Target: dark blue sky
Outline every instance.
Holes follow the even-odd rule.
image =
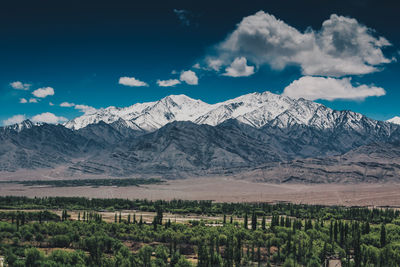
[[[257,66],[255,74],[247,77],[229,77],[214,72],[191,68],[195,63],[200,62],[212,51],[214,46],[223,41],[243,18],[252,15],[261,10],[276,17],[303,33],[308,27],[319,30],[323,21],[327,20],[332,13],[353,18],[374,31],[373,35],[385,37],[393,45],[382,49],[386,58],[398,57],[400,42],[399,19],[400,9],[398,1],[320,1],[127,1],[16,1],[2,1],[0,8],[0,122],[18,114],[29,118],[40,113],[49,112],[69,119],[82,114],[79,110],[59,106],[63,101],[98,108],[110,106],[128,106],[137,102],[154,101],[170,94],[184,94],[211,103],[221,101],[254,91],[269,91],[281,93],[286,86],[303,75],[299,66],[289,66],[281,70],[274,70],[267,64]],[[393,61],[380,67],[382,71],[361,75],[351,75],[353,85],[361,84],[374,85],[385,89],[386,95],[378,97],[369,97],[364,100],[317,100],[332,108],[353,110],[377,119],[387,119],[400,114],[399,102],[400,96],[399,63]],[[191,69],[199,78],[198,85],[190,85],[184,82],[174,87],[158,87],[157,80],[179,79],[179,72]],[[39,103],[19,103],[21,98],[30,99],[34,90],[45,87],[54,87],[54,94],[43,98],[37,97]],[[148,83],[148,87],[131,87],[118,84],[119,78],[126,76],[135,78]],[[11,88],[10,83],[15,81],[30,84],[29,90],[19,90]],[[183,10],[186,20],[182,21],[174,10]]]

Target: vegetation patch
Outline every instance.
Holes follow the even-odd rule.
[[[196,266],[204,267],[272,266],[326,266],[330,263],[341,262],[342,266],[354,267],[369,266],[400,266],[400,219],[398,211],[391,209],[373,209],[284,204],[248,203],[214,203],[210,201],[158,201],[136,200],[127,203],[138,205],[143,209],[155,209],[153,220],[146,220],[135,210],[115,211],[113,221],[103,221],[102,214],[94,209],[112,204],[117,209],[126,200],[91,200],[83,198],[34,198],[2,197],[0,201],[2,205],[7,204],[9,208],[17,209],[24,205],[40,205],[53,209],[87,204],[88,209],[75,211],[67,208],[62,210],[61,216],[44,210],[35,210],[31,212],[0,211],[0,255],[5,255],[6,263],[10,266],[165,266],[177,267]],[[204,213],[219,213],[223,216],[181,223],[165,218],[165,211],[178,208],[182,214],[189,214],[188,209]],[[71,212],[78,212],[78,216],[70,217]]]
[[[63,187],[73,187],[90,186],[94,187],[107,186],[115,186],[119,187],[136,186],[154,184],[160,184],[166,181],[156,178],[127,178],[125,179],[83,179],[61,180],[36,180],[14,181],[5,181],[1,183],[12,183],[21,184],[25,186],[40,186]]]

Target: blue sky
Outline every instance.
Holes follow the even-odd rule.
[[[23,115],[17,118],[34,118],[54,122],[72,118],[98,108],[110,106],[128,106],[137,102],[154,101],[171,94],[184,94],[210,103],[214,103],[255,91],[261,92],[266,90],[295,97],[304,97],[315,100],[335,109],[347,109],[362,113],[375,119],[384,120],[400,115],[399,64],[400,37],[398,16],[400,8],[394,1],[354,0],[350,1],[259,1],[158,1],[9,1],[0,5],[0,121],[3,125],[16,115]],[[167,87],[157,85],[159,80],[179,84]],[[69,107],[60,107],[63,102],[74,103]],[[219,62],[218,69],[211,62]]]

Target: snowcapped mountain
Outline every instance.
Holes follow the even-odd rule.
[[[199,100],[195,100],[184,95],[172,95],[155,102],[138,103],[126,108],[110,107],[98,110],[92,114],[86,114],[76,118],[64,124],[65,127],[75,130],[77,130],[87,126],[87,125],[96,123],[103,121],[108,124],[118,122],[123,123],[128,127],[135,130],[153,131],[160,128],[170,122],[177,121],[193,121],[203,114],[203,112],[210,110],[212,106]]]
[[[400,126],[400,117],[398,116],[396,116],[386,121],[388,122],[396,124],[399,124]]]
[[[9,131],[20,132],[25,129],[29,129],[36,125],[40,125],[40,123],[34,123],[32,122],[33,121],[27,120],[22,121],[22,122],[6,126],[2,128],[3,130],[4,131]]]
[[[371,168],[380,180],[398,179],[397,148],[400,143],[400,125],[371,119],[361,114],[346,110],[338,111],[305,99],[294,99],[268,92],[248,94],[216,104],[210,104],[182,95],[172,95],[155,102],[139,103],[126,108],[108,107],[74,119],[63,125],[37,124],[28,121],[0,128],[0,172],[13,172],[22,170],[45,170],[59,169],[57,176],[87,177],[98,176],[105,177],[156,176],[173,178],[197,175],[236,174],[249,171],[254,175],[262,175],[262,179],[309,179],[317,181],[341,181],[351,177],[358,181],[369,180]],[[341,156],[354,150],[352,161],[342,164]],[[290,172],[281,173],[281,164],[285,164]],[[334,167],[324,166],[328,163],[337,160]],[[387,147],[395,149],[394,153],[388,153]],[[365,146],[363,152],[356,149]],[[391,167],[395,172],[387,172]],[[337,167],[343,174],[336,172]]]
[[[88,176],[117,177],[142,176],[182,177],[195,175],[236,174],[245,171],[254,171],[259,174],[270,173],[271,177],[262,177],[289,179],[299,171],[300,179],[314,179],[318,181],[326,179],[341,180],[346,175],[362,182],[365,173],[369,173],[371,168],[383,174],[378,177],[383,180],[398,177],[398,166],[393,164],[399,161],[396,150],[400,142],[400,125],[371,119],[361,114],[346,110],[342,111],[333,110],[323,105],[304,99],[294,99],[268,92],[248,94],[216,104],[210,104],[182,95],[172,95],[155,102],[139,103],[126,108],[108,107],[76,118],[63,125],[37,124],[27,121],[17,124],[0,128],[0,172],[13,172],[24,169],[29,170],[46,170],[63,169],[56,175],[90,177]],[[341,165],[341,156],[353,150],[350,174],[347,167]],[[280,174],[280,164],[290,165],[290,177]],[[325,160],[339,160],[333,169],[323,166]],[[380,146],[390,147],[396,145],[395,153],[389,154]],[[335,173],[335,168],[342,168],[343,175]],[[395,172],[386,175],[388,168],[394,168]],[[366,146],[362,153],[356,149]],[[368,156],[368,163],[362,160]],[[275,166],[270,170],[268,166]]]
[[[295,124],[311,126],[321,129],[325,129],[333,127],[338,119],[342,116],[342,112],[335,111],[315,102],[303,99],[294,99],[284,96],[271,93],[267,91],[263,93],[254,93],[248,94],[226,101],[214,104],[208,104],[200,100],[196,100],[184,95],[172,95],[155,102],[142,103],[138,103],[126,108],[109,107],[104,109],[100,109],[92,114],[86,114],[76,118],[64,124],[65,127],[75,130],[83,128],[90,124],[94,124],[102,121],[108,124],[117,123],[122,124],[134,130],[149,131],[154,131],[169,123],[176,121],[189,121],[198,124],[204,124],[215,126],[229,119],[236,119],[241,122],[256,128],[260,128],[271,122],[275,127],[287,127]],[[355,113],[351,113],[353,119],[358,120],[364,116]]]

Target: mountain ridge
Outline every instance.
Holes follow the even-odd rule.
[[[153,176],[169,178],[182,178],[191,176],[214,175],[238,175],[245,172],[259,177],[257,171],[265,165],[279,166],[284,163],[294,171],[299,170],[303,178],[291,178],[284,174],[279,174],[279,168],[262,171],[276,177],[263,177],[263,179],[281,181],[285,179],[296,182],[303,181],[312,182],[307,177],[307,167],[315,181],[342,181],[346,180],[343,176],[347,174],[358,181],[363,180],[362,176],[348,172],[348,167],[340,165],[340,161],[336,160],[336,169],[345,168],[342,176],[330,171],[323,171],[320,165],[317,170],[313,164],[304,163],[302,169],[296,168],[302,160],[309,162],[317,161],[321,164],[326,158],[327,169],[334,158],[355,151],[353,157],[361,160],[347,164],[355,167],[359,173],[361,168],[372,168],[373,162],[364,163],[360,155],[367,155],[366,150],[386,158],[379,145],[369,147],[363,151],[356,149],[373,144],[380,144],[390,151],[391,145],[400,141],[400,125],[371,119],[361,114],[346,110],[342,111],[333,110],[321,104],[302,99],[296,100],[267,92],[250,94],[212,105],[182,95],[166,97],[156,102],[136,104],[127,108],[108,107],[95,114],[84,115],[63,125],[37,124],[27,121],[20,124],[0,128],[0,172],[14,172],[22,169],[33,170],[62,168],[57,175],[68,177],[84,177],[88,176],[105,177],[146,177]],[[376,159],[377,168],[384,173],[387,168],[396,168],[396,157],[389,167]],[[398,172],[392,172],[390,177],[379,176],[381,180],[393,180]],[[120,114],[136,118],[132,120],[121,119]],[[77,127],[89,122],[85,127]]]
[[[285,112],[289,114],[294,113],[299,123],[306,124],[311,117],[313,112],[319,107],[324,105],[303,99],[298,100],[266,91],[262,93],[252,93],[244,95],[225,101],[214,104],[209,104],[199,100],[191,98],[185,95],[171,95],[154,102],[138,103],[125,108],[109,107],[97,110],[93,113],[80,116],[69,121],[64,124],[67,128],[77,130],[91,124],[96,123],[102,120],[107,123],[112,123],[118,120],[124,120],[132,129],[136,130],[153,131],[160,128],[170,122],[177,121],[191,121],[198,124],[206,124],[215,126],[228,119],[233,118],[257,128],[264,126],[267,123]],[[326,108],[331,113],[333,110]]]

